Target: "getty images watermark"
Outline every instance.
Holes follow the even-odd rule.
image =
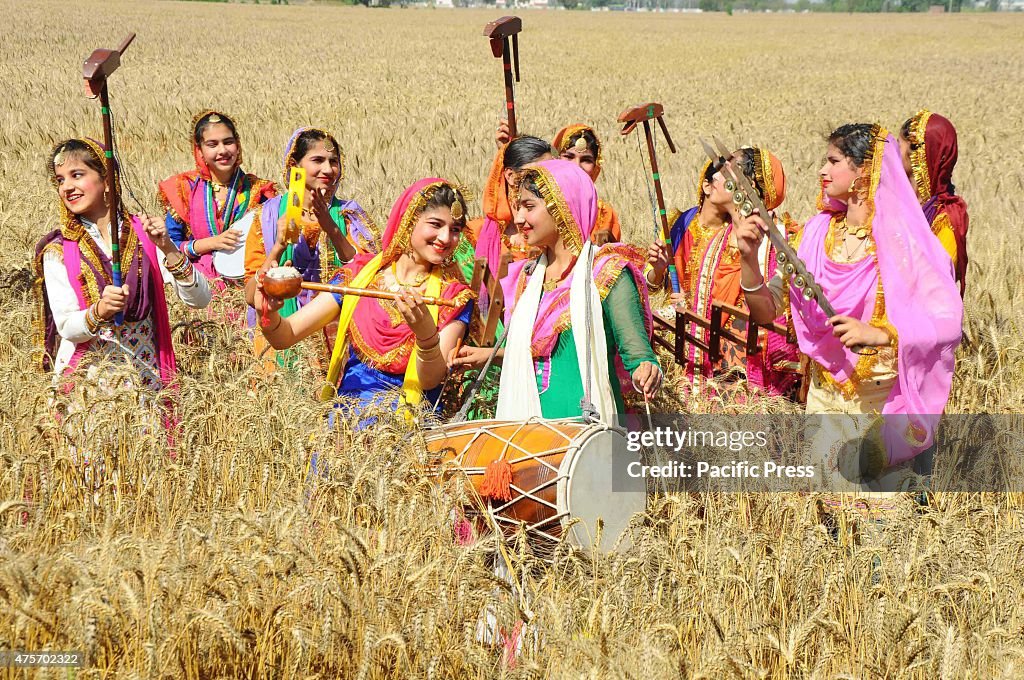
[[[687,428],[681,429],[666,425],[644,430],[631,430],[627,432],[626,451],[635,455],[650,450],[663,455],[627,461],[625,468],[626,473],[631,479],[724,480],[813,480],[819,472],[814,464],[785,464],[777,460],[765,459],[769,445],[769,432],[765,430],[708,430]],[[698,451],[735,454],[744,451],[757,451],[761,454],[754,459],[734,460],[704,459],[699,455],[680,458],[680,454]]]

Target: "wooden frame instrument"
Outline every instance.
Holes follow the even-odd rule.
[[[664,120],[664,109],[660,103],[652,102],[629,108],[620,113],[617,120],[624,125],[620,135],[628,136],[641,122],[643,126],[657,202],[657,209],[661,224],[662,238],[666,246],[671,250],[671,241],[665,204],[651,126],[651,120],[656,120],[672,153],[676,153],[676,148],[671,138]],[[668,269],[673,293],[680,293],[679,274],[670,256]]]
[[[510,139],[516,139],[517,133],[513,80],[513,64],[515,82],[520,82],[518,39],[518,35],[522,30],[522,20],[516,16],[505,16],[485,25],[483,35],[489,39],[492,53],[495,58],[501,58],[503,63],[506,106]]]
[[[87,97],[92,98],[99,98],[104,136],[104,162],[106,170],[106,186],[109,204],[109,224],[110,222],[113,285],[122,286],[122,267],[120,247],[120,229],[118,218],[121,211],[121,203],[117,182],[115,178],[114,142],[108,90],[108,79],[120,65],[120,57],[135,38],[135,33],[130,33],[116,50],[104,49],[96,49],[83,63],[83,75]],[[123,323],[123,312],[117,312],[113,323],[118,326]]]

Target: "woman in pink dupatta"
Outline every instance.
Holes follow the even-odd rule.
[[[800,350],[811,359],[812,380],[806,412],[821,414],[880,414],[869,430],[858,433],[868,447],[869,464],[853,480],[840,457],[845,441],[821,442],[827,472],[835,480],[871,484],[874,490],[893,491],[909,461],[933,444],[939,419],[949,398],[954,366],[954,352],[960,341],[963,307],[954,278],[952,264],[938,240],[934,238],[902,166],[897,140],[877,125],[845,125],[832,132],[821,176],[820,214],[808,221],[798,238],[798,253],[838,314],[830,319],[779,273],[766,283],[751,257],[764,236],[764,222],[756,215],[736,226],[743,262],[742,285],[755,322],[772,320],[783,305],[790,305]]]
[[[60,197],[61,226],[43,237],[36,246],[35,266],[38,313],[36,319],[38,340],[43,349],[43,366],[60,377],[83,367],[91,358],[102,357],[127,362],[137,369],[142,386],[158,392],[172,383],[176,369],[164,290],[165,281],[173,284],[175,292],[189,307],[202,308],[210,302],[210,290],[207,280],[176,248],[159,220],[145,216],[130,216],[124,211],[119,217],[123,286],[113,286],[110,229],[105,202],[103,149],[91,140],[71,139],[56,145],[47,161],[51,179]],[[111,324],[117,312],[123,313],[123,322],[119,327]]]
[[[505,322],[509,329],[504,349],[495,356],[502,366],[496,418],[522,420],[533,417],[556,418],[586,415],[585,399],[603,422],[612,423],[623,411],[623,384],[615,368],[624,367],[626,389],[634,385],[648,397],[654,396],[662,381],[662,372],[650,343],[651,312],[643,277],[644,253],[634,246],[612,243],[599,248],[590,240],[598,214],[597,194],[591,178],[574,163],[560,159],[541,162],[524,171],[514,205],[514,219],[527,244],[542,251],[538,259],[511,263],[502,284],[506,303]],[[454,363],[480,369],[491,352],[491,348],[464,347]]]

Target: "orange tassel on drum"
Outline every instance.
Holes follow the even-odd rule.
[[[506,460],[502,458],[490,462],[485,469],[484,478],[480,489],[481,495],[495,500],[508,502],[512,499],[511,485],[512,481],[512,465]]]

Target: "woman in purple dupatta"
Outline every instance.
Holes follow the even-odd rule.
[[[764,223],[757,215],[737,226],[743,260],[743,287],[754,320],[760,323],[772,319],[783,305],[790,305],[800,350],[811,359],[812,379],[806,412],[830,414],[880,414],[885,417],[865,437],[872,459],[863,480],[888,469],[901,468],[915,456],[932,445],[939,420],[949,397],[954,367],[954,352],[960,341],[963,306],[955,283],[951,260],[931,231],[903,168],[897,140],[875,124],[845,125],[832,132],[821,176],[820,214],[808,221],[798,238],[798,253],[838,314],[828,319],[815,302],[807,300],[795,286],[778,274],[766,283],[751,257],[764,235]],[[840,447],[832,446],[825,453],[827,472],[838,478]]]
[[[287,187],[291,168],[297,166],[305,170],[306,176],[301,233],[296,244],[286,244],[280,252],[275,251],[279,231],[283,229],[283,216],[291,194],[287,192],[271,199],[239,221],[238,226],[246,235],[244,268],[248,296],[255,290],[254,276],[260,271],[288,262],[300,271],[306,282],[329,280],[337,270],[360,254],[374,253],[378,250],[375,226],[363,208],[354,200],[339,199],[336,194],[344,176],[344,157],[336,139],[324,130],[311,127],[295,129],[286,146],[283,163],[283,179]],[[265,344],[262,335],[256,334],[254,338],[256,354],[272,358],[279,367],[294,366],[294,351],[276,353]],[[315,297],[313,291],[303,291],[299,296],[286,302],[280,313],[284,317],[291,316]],[[324,354],[334,345],[334,324],[325,329]],[[247,320],[250,328],[255,328],[258,310],[248,309]]]
[[[60,197],[61,226],[45,236],[37,245],[34,259],[38,305],[36,328],[45,370],[52,370],[57,378],[83,367],[90,359],[104,357],[116,362],[127,362],[137,369],[142,386],[155,391],[167,387],[174,379],[176,368],[164,291],[164,281],[172,283],[179,298],[191,307],[200,308],[209,304],[210,292],[207,280],[175,247],[159,220],[145,216],[129,216],[126,211],[119,215],[123,286],[113,286],[110,233],[104,186],[105,171],[102,147],[90,140],[71,139],[55,146],[47,161],[50,175]],[[116,327],[110,324],[118,312],[123,313],[123,323]]]

